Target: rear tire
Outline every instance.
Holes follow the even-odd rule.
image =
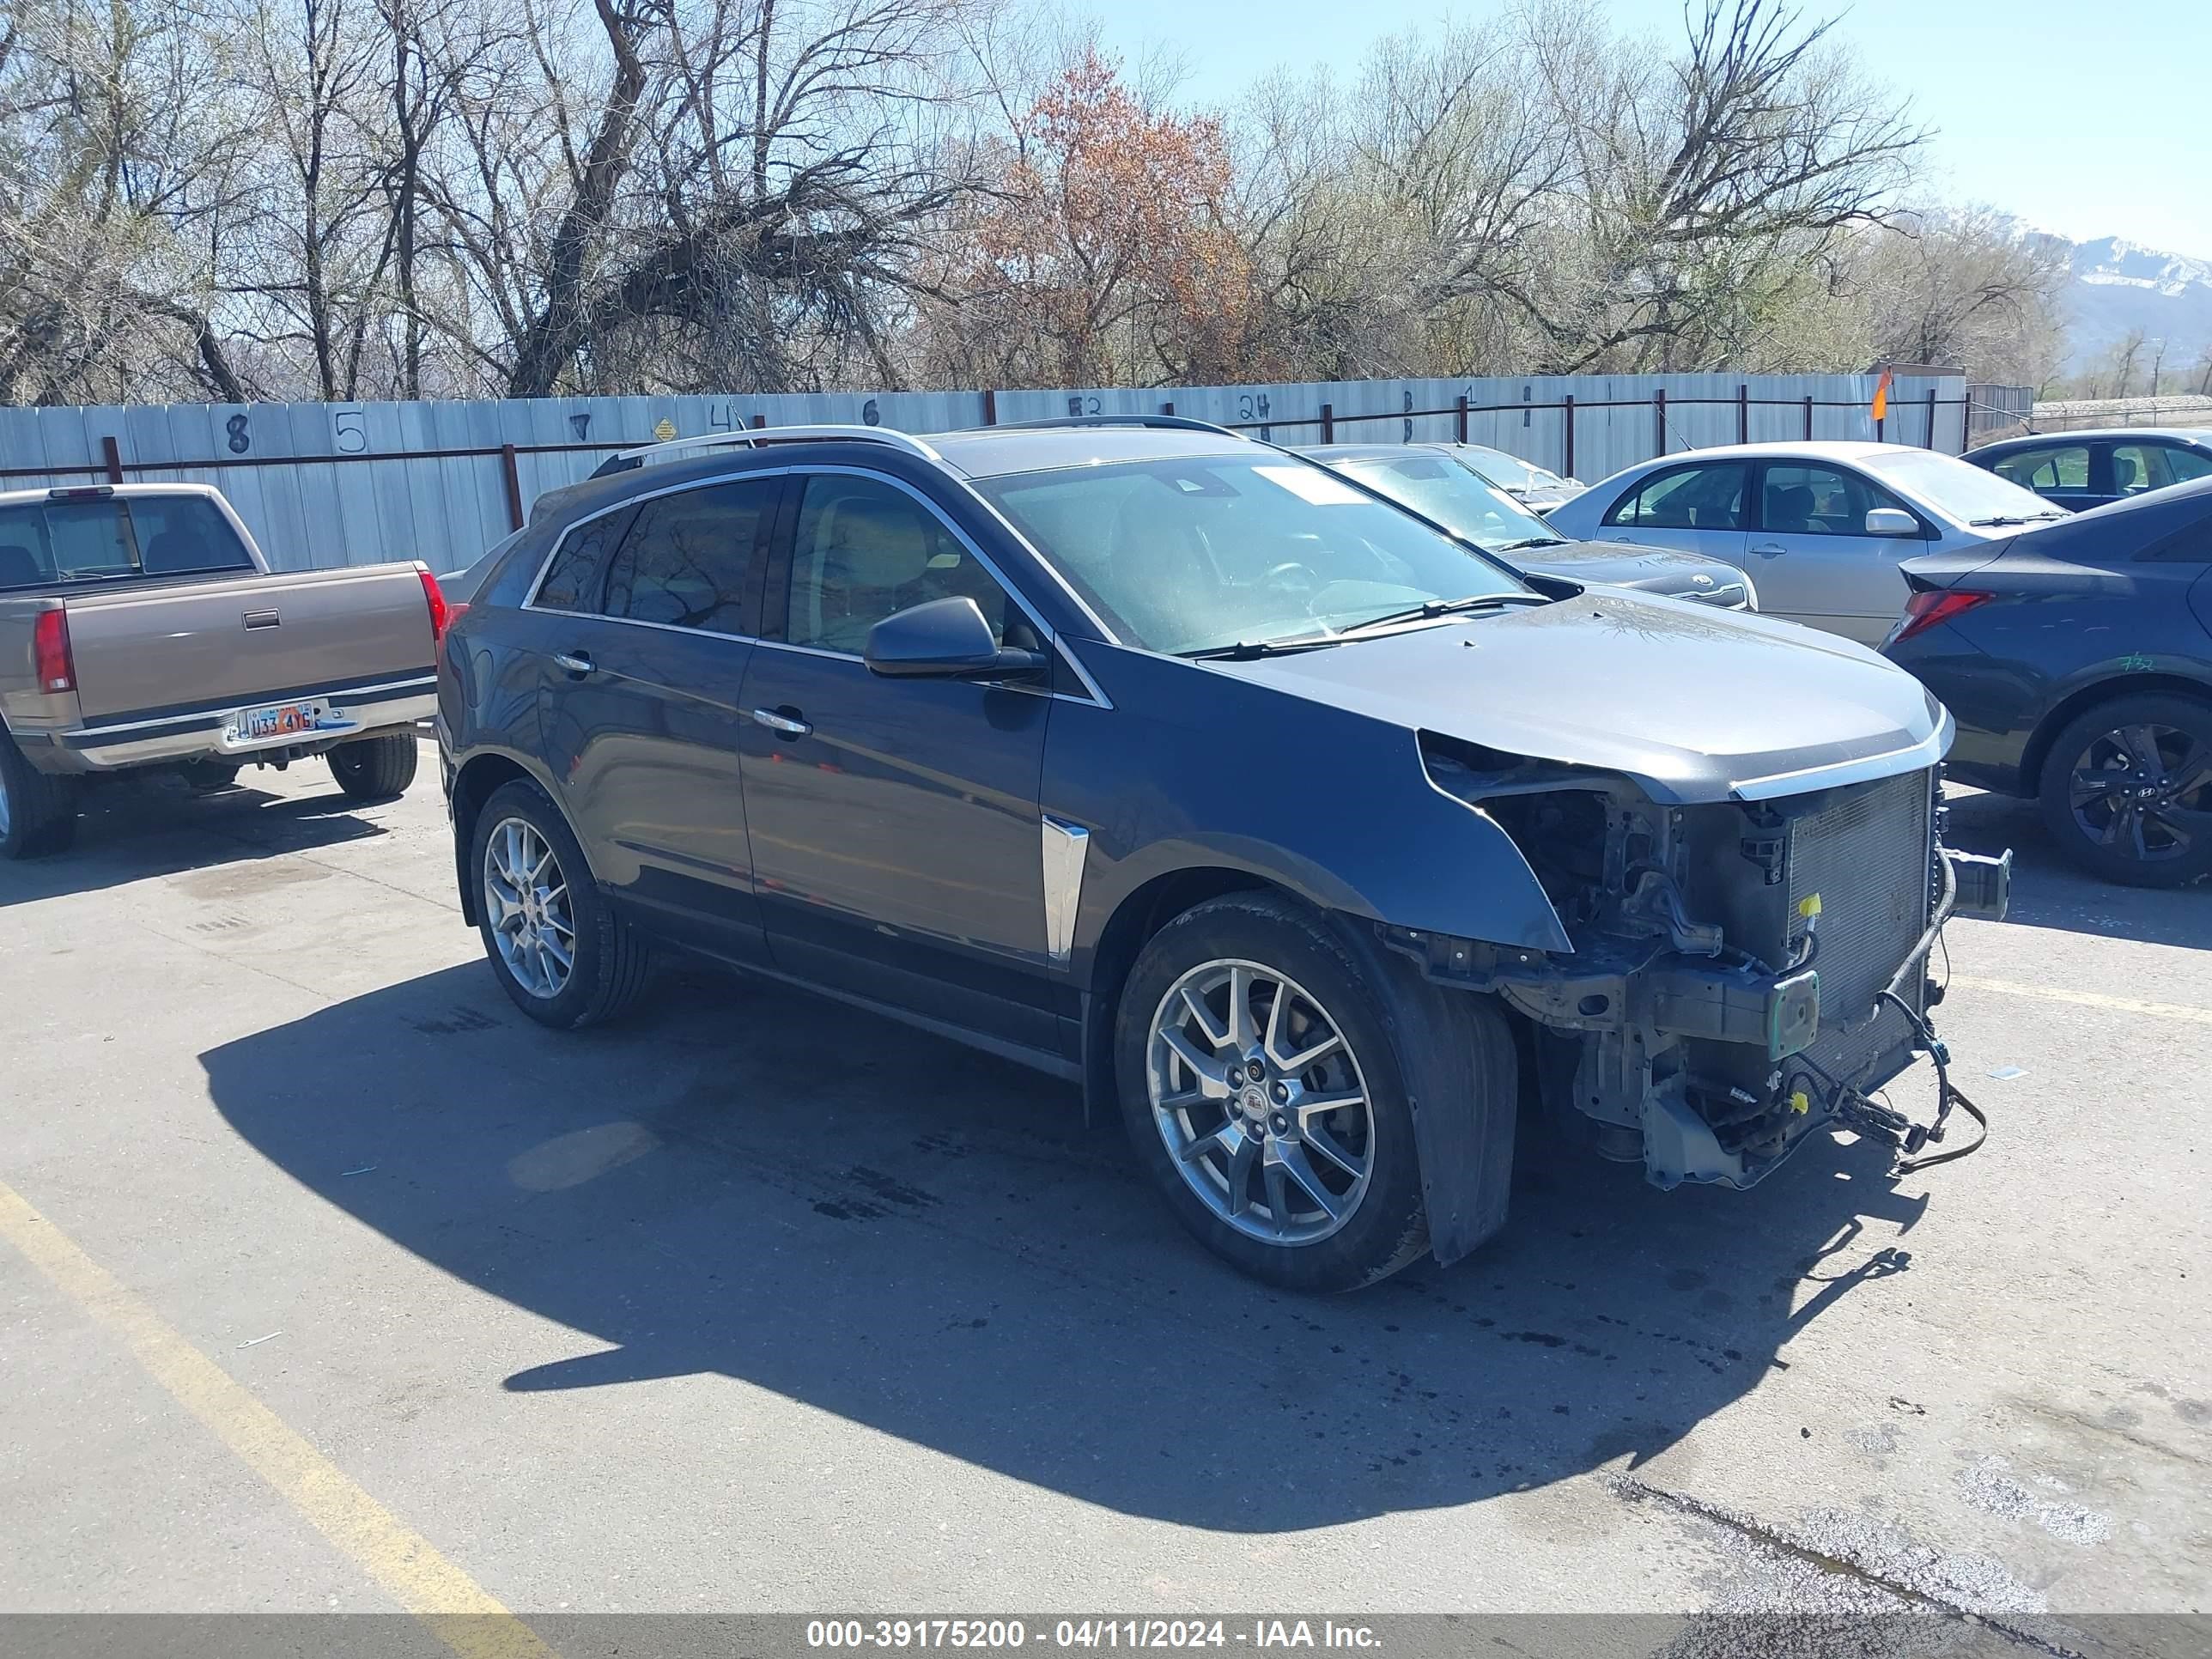
[[[50,855],[65,850],[75,839],[77,819],[78,789],[76,779],[44,774],[33,768],[10,739],[0,733],[0,860],[16,860]]]
[[[211,761],[195,761],[178,767],[178,775],[194,795],[215,793],[235,787],[240,769],[239,765]]]
[[[356,740],[337,745],[325,756],[338,787],[348,798],[359,800],[386,799],[403,794],[416,775],[419,758],[417,740],[412,733],[398,733]]]
[[[1121,991],[1115,1034],[1116,1089],[1137,1156],[1180,1222],[1208,1248],[1250,1275],[1286,1290],[1343,1292],[1376,1282],[1421,1257],[1431,1243],[1409,1079],[1425,1080],[1442,1055],[1481,1056],[1455,1079],[1458,1097],[1503,1087],[1494,1108],[1510,1126],[1514,1101],[1510,1039],[1488,1008],[1462,1007],[1405,985],[1386,961],[1364,966],[1321,915],[1278,894],[1235,893],[1198,905],[1167,923],[1142,948]],[[1271,1183],[1269,1165],[1283,1167],[1285,1186]],[[1359,1108],[1319,1104],[1358,1097]],[[1328,1201],[1307,1181],[1315,1176],[1328,1190]]]
[[[468,869],[486,955],[503,989],[526,1014],[552,1029],[574,1030],[616,1018],[635,1003],[648,980],[652,957],[643,936],[600,893],[577,841],[557,809],[537,784],[517,779],[494,791],[477,816],[470,843]]]
[[[2082,712],[2052,739],[2043,765],[2038,796],[2045,828],[2063,854],[2085,871],[2107,880],[2143,887],[2179,887],[2212,873],[2212,703],[2175,694],[2148,693],[2116,697]]]

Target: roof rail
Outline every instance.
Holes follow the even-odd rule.
[[[647,457],[663,456],[677,452],[737,446],[757,447],[764,443],[814,439],[874,441],[901,448],[934,462],[943,459],[937,450],[920,439],[892,428],[853,424],[826,423],[742,428],[668,440],[620,451],[594,471],[594,477],[644,465]]]
[[[1249,441],[1247,434],[1218,424],[1188,417],[1168,415],[1106,415],[1103,414],[1054,417],[1004,423],[985,430],[996,431],[1123,426],[1199,431]]]

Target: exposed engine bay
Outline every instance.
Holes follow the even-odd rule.
[[[1601,1155],[1643,1163],[1653,1183],[1754,1184],[1816,1127],[1838,1122],[1913,1152],[1942,1136],[1954,1096],[1929,1012],[1942,994],[1927,972],[1929,952],[1952,915],[2002,917],[2008,896],[2010,854],[1990,859],[1944,848],[1939,766],[1777,799],[1675,805],[1654,802],[1630,780],[1508,756],[1425,733],[1423,755],[1435,784],[1495,820],[1522,852],[1566,929],[1571,953],[1528,951],[1403,929],[1385,930],[1386,943],[1418,961],[1432,981],[1492,993],[1531,1023],[1546,1110],[1583,1125]],[[1917,1126],[1873,1097],[1923,1053],[1936,1062],[1941,1103],[1934,1123]]]

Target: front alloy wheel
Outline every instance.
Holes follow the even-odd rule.
[[[575,936],[567,880],[553,848],[534,826],[520,817],[507,817],[494,825],[484,846],[483,880],[484,910],[495,950],[516,984],[531,995],[548,1001],[557,997],[568,986],[574,964]]]
[[[1363,1074],[1342,1029],[1315,997],[1290,976],[1256,962],[1231,959],[1205,962],[1184,973],[1169,989],[1152,1017],[1146,1081],[1154,1125],[1178,1173],[1210,1212],[1237,1231],[1273,1246],[1306,1246],[1330,1237],[1350,1221],[1367,1194],[1374,1164],[1375,1127]]]

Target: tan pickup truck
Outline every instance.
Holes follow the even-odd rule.
[[[447,606],[427,567],[405,562],[275,574],[220,494],[198,484],[140,484],[0,493],[0,859],[58,851],[72,839],[80,793],[88,782],[127,770],[170,768],[201,788],[227,786],[244,764],[282,766],[320,754],[347,796],[368,799],[400,793],[416,766],[416,723],[434,713],[434,662]]]

